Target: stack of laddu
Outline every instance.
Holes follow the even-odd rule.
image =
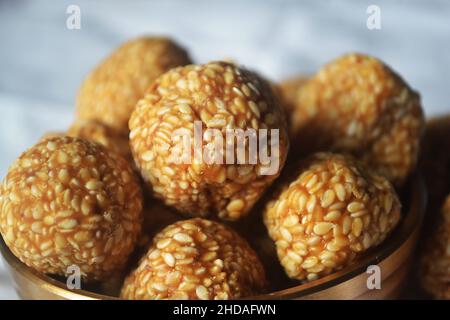
[[[120,297],[128,299],[236,299],[264,293],[275,279],[267,279],[258,254],[244,238],[252,237],[250,227],[244,237],[232,229],[251,214],[264,221],[268,234],[276,246],[279,262],[289,277],[303,282],[315,280],[351,265],[361,254],[385,241],[401,220],[401,204],[397,193],[416,166],[424,122],[419,96],[400,76],[376,58],[360,54],[349,54],[332,61],[310,78],[278,84],[271,83],[256,73],[233,63],[219,61],[194,65],[186,51],[170,39],[154,37],[142,37],[123,44],[92,71],[82,84],[76,102],[76,120],[66,133],[49,133],[20,156],[10,168],[1,186],[0,207],[0,231],[8,247],[23,263],[43,273],[64,276],[71,265],[79,265],[85,282],[124,277]],[[170,155],[179,144],[171,138],[176,131],[182,129],[194,140],[194,124],[197,120],[204,129],[213,128],[223,133],[230,129],[252,130],[267,129],[271,155],[277,154],[278,169],[270,174],[264,174],[265,166],[260,159],[254,163],[170,162]],[[139,251],[142,256],[138,265],[130,265],[130,255]],[[263,208],[262,214],[251,210],[258,204]],[[277,129],[277,144],[269,133]]]

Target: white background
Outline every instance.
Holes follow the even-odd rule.
[[[52,1],[26,1],[0,0],[0,175],[3,179],[10,163],[24,150],[29,147],[47,130],[64,130],[72,120],[74,99],[81,81],[91,68],[120,43],[132,37],[144,34],[158,34],[169,35],[188,48],[195,61],[202,62],[224,58],[232,58],[274,80],[280,80],[297,74],[314,72],[319,66],[345,52],[358,51],[375,55],[391,65],[421,94],[427,116],[450,112],[450,1],[409,1],[403,0],[381,1],[265,1],[261,0],[195,1]],[[81,10],[81,30],[67,30],[66,25],[66,7],[71,4],[79,5]],[[366,26],[367,15],[366,10],[371,3],[381,7],[381,30],[368,30]],[[16,297],[0,260],[0,299],[11,299]]]

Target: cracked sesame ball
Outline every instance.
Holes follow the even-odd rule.
[[[43,273],[65,275],[68,267],[72,265],[78,266],[85,280],[100,280],[109,277],[122,269],[134,247],[141,228],[142,216],[142,197],[140,187],[129,164],[121,157],[99,145],[88,141],[70,137],[56,137],[41,142],[24,152],[11,166],[1,186],[0,195],[0,231],[7,245],[15,256],[27,265]]]
[[[293,112],[289,115],[291,127],[291,139],[298,146],[295,152],[304,153],[319,151],[336,151],[347,152],[362,158],[399,187],[411,171],[415,168],[419,150],[419,145],[424,125],[424,117],[418,93],[412,90],[404,80],[386,65],[376,58],[360,54],[347,54],[326,65],[313,77],[300,87]]]
[[[140,100],[130,119],[130,143],[134,159],[144,179],[151,187],[155,196],[163,200],[167,204],[190,216],[215,216],[228,220],[236,220],[245,215],[260,197],[265,189],[278,177],[286,158],[289,144],[283,110],[267,82],[255,74],[232,64],[223,62],[214,62],[203,65],[190,65],[173,69],[161,76],[153,83],[144,99]],[[250,138],[256,141],[265,135],[259,129],[267,130],[267,143],[261,143],[258,152],[250,153]],[[264,163],[259,152],[269,149],[272,161]],[[238,163],[239,154],[238,148],[247,158]],[[239,149],[240,141],[245,141],[245,147]],[[175,136],[182,131],[184,136]],[[232,138],[241,134],[241,138]]]
[[[71,125],[66,134],[70,136],[92,141],[98,143],[115,152],[123,156],[127,160],[133,163],[131,152],[129,145],[129,140],[127,135],[116,129],[108,126],[98,121],[92,120],[77,120]]]
[[[257,256],[244,239],[231,229],[219,223],[199,218],[195,218],[174,223],[167,227],[156,236],[151,247],[136,269],[126,279],[121,294],[121,298],[132,299],[172,299],[213,300],[236,299],[249,296],[260,292],[266,283],[265,275],[262,265]]]
[[[374,171],[366,169],[349,156],[327,153],[318,153],[305,160],[297,178],[282,187],[279,195],[268,203],[264,212],[264,221],[270,236],[276,243],[278,257],[288,276],[300,280],[314,280],[347,266],[360,254],[382,242],[398,223],[400,218],[400,202],[392,186],[388,180]]]
[[[154,79],[171,68],[187,64],[191,62],[187,52],[170,39],[159,37],[141,37],[127,42],[122,45],[96,67],[85,79],[79,91],[77,98],[77,117],[81,119],[97,120],[126,133],[128,132],[128,121],[131,113],[139,99],[143,97],[145,92]]]
[[[436,229],[431,236],[422,252],[420,273],[422,287],[436,299],[450,299],[450,195],[449,195],[443,205],[440,216],[438,220]]]

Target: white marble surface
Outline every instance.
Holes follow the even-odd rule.
[[[450,1],[406,1],[402,0],[390,1],[276,1],[272,0],[178,1],[52,1],[48,0],[24,1],[2,0],[0,4],[0,177],[4,176],[10,163],[46,131],[64,129],[72,119],[74,98],[81,80],[92,67],[113,48],[128,38],[147,33],[170,35],[188,48],[196,61],[203,62],[214,59],[231,58],[276,80],[302,72],[312,72],[325,62],[345,52],[360,51],[380,57],[402,74],[412,86],[421,92],[427,115],[450,112]],[[366,28],[366,10],[369,4],[380,5],[382,30],[371,31]],[[66,9],[70,3],[81,7],[81,30],[68,30],[65,25]],[[0,299],[12,299],[16,297],[2,265],[0,263]]]

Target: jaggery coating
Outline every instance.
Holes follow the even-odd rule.
[[[170,39],[161,37],[141,37],[129,41],[123,44],[97,66],[85,79],[78,93],[76,105],[78,119],[97,120],[125,133],[128,133],[128,121],[131,113],[139,99],[143,97],[145,92],[154,79],[171,68],[192,63],[186,51]]]
[[[68,271],[68,267],[74,265],[78,266],[84,280],[101,280],[119,272],[124,266],[134,247],[141,228],[142,218],[142,196],[140,187],[129,164],[121,157],[99,145],[88,141],[70,137],[55,137],[40,142],[23,153],[11,166],[1,186],[0,195],[0,231],[6,244],[15,256],[24,263],[40,272],[64,276]]]
[[[237,299],[259,293],[266,284],[265,274],[262,265],[257,256],[244,239],[231,229],[219,223],[199,218],[195,218],[177,222],[167,227],[156,236],[151,247],[136,269],[126,278],[121,294],[121,298],[142,300],[146,299],[161,299],[220,300]]]
[[[153,83],[144,99],[140,100],[130,119],[130,143],[134,159],[144,179],[152,189],[155,196],[161,199],[168,205],[176,208],[182,213],[193,216],[217,216],[223,219],[236,220],[245,215],[268,187],[279,174],[285,162],[289,144],[284,114],[268,83],[255,74],[232,64],[223,62],[213,62],[203,65],[190,65],[173,69],[161,76]],[[245,135],[253,130],[257,138],[262,136],[259,129],[267,130],[268,139],[267,147],[273,158],[270,164],[264,164],[259,152],[253,164],[246,158],[243,164],[238,163],[238,139],[229,147],[228,132],[236,133],[240,129]],[[182,148],[174,133],[184,131],[191,142],[187,149]],[[218,154],[223,163],[219,163],[215,157],[209,164],[204,155],[198,162],[195,157],[200,148],[200,154]],[[217,153],[217,135],[207,135],[208,129],[215,129],[223,142]],[[194,135],[196,123],[200,123],[200,128],[203,133],[198,140]],[[227,161],[226,154],[230,149],[235,161]],[[186,161],[175,161],[184,158],[185,150],[190,151]],[[251,154],[248,142],[244,152]],[[272,133],[272,129],[279,134],[278,139]]]
[[[390,182],[384,177],[365,167],[350,156],[327,153],[317,153],[305,160],[298,174],[288,183],[282,186],[279,194],[267,204],[264,214],[264,221],[270,236],[275,242],[279,259],[288,276],[295,279],[312,281],[347,266],[360,254],[381,243],[399,222],[401,210],[399,200]]]
[[[386,65],[376,58],[360,54],[349,54],[338,58],[325,66],[313,77],[300,87],[296,98],[295,107],[290,115],[291,139],[297,148],[293,152],[305,154],[317,151],[335,151],[351,153],[363,159],[397,186],[401,186],[406,178],[416,166],[419,149],[419,143],[424,129],[424,117],[418,93],[412,90],[405,81]]]

